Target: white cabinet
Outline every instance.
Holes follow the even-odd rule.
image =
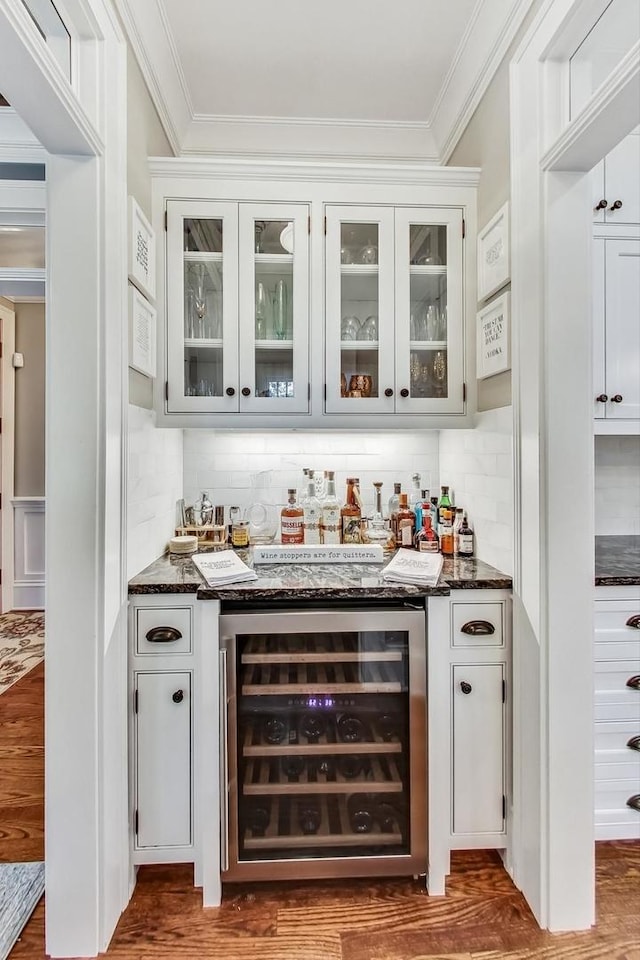
[[[640,271],[640,239],[607,239],[599,237],[594,240],[594,415],[597,420],[621,421],[626,420],[640,420]]]
[[[450,870],[450,850],[474,848],[509,848],[508,813],[510,789],[510,737],[508,697],[510,670],[511,601],[509,592],[492,590],[465,591],[453,591],[449,598],[430,597],[428,609],[429,795],[429,865],[428,888],[430,893],[444,893],[445,878]]]
[[[326,412],[341,414],[368,414],[463,413],[465,403],[463,376],[464,362],[462,272],[463,220],[461,209],[326,205]]]
[[[307,413],[309,404],[308,343],[309,311],[308,204],[263,204],[183,200],[166,201],[167,226],[167,268],[166,410],[170,413],[246,413],[250,414]]]
[[[594,169],[592,174],[593,194],[594,222],[602,224],[640,224],[640,128],[623,139]]]
[[[594,715],[594,786],[596,839],[640,839],[640,592],[635,588],[619,588],[620,599],[599,599],[605,592],[600,587],[596,592],[594,621],[595,627],[594,659],[595,694]],[[608,587],[607,595],[616,590]]]

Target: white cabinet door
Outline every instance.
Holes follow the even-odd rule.
[[[640,419],[640,240],[605,240],[605,270],[606,292],[605,298],[606,356],[605,366],[606,390],[609,399],[606,405],[608,419]]]
[[[453,209],[397,208],[395,212],[395,318],[396,340],[395,361],[396,413],[464,413],[463,377],[464,361],[462,275],[462,211]]]
[[[505,730],[505,710],[503,698],[504,664],[455,664],[452,668],[453,761],[452,766],[453,815],[453,835],[469,834],[500,833],[504,828],[505,762],[504,748]]]
[[[167,384],[166,406],[168,412],[232,412],[238,410],[238,358],[237,303],[238,281],[237,261],[238,241],[237,204],[194,201],[167,201],[167,319],[166,328]]]
[[[604,159],[604,190],[608,205],[604,214],[605,223],[636,224],[640,223],[640,129],[624,138]]]
[[[309,359],[308,355],[309,309],[309,206],[304,204],[253,204],[241,203],[239,218],[239,277],[240,283],[239,310],[240,411],[255,413],[307,413],[309,406]]]
[[[137,819],[136,848],[188,846],[192,843],[192,815],[191,672],[179,672],[137,672],[134,676],[136,700],[135,729],[135,790]]]

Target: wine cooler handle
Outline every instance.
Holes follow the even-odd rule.
[[[485,620],[474,620],[466,623],[461,627],[461,632],[465,634],[473,636],[486,635],[491,635],[495,633],[495,628],[493,624]]]
[[[228,691],[227,682],[227,650],[223,648],[219,652],[219,660],[220,678],[219,682],[220,736],[221,741],[220,760],[221,810],[220,843],[220,868],[223,873],[229,868],[229,784],[228,761],[228,724],[227,711],[228,707],[227,698]]]
[[[177,628],[170,626],[159,626],[150,629],[146,634],[146,641],[154,643],[167,643],[174,642],[182,638],[182,634]]]
[[[637,629],[640,629],[640,614],[633,614],[626,622],[626,626]]]

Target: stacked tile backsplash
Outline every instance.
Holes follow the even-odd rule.
[[[595,535],[640,535],[640,436],[595,436]]]
[[[512,417],[511,406],[478,415],[476,429],[442,431],[440,435],[440,470],[441,482],[451,484],[456,504],[465,507],[476,534],[476,555],[505,573],[513,574]]]
[[[206,490],[215,503],[245,506],[257,500],[282,506],[286,501],[288,487],[294,487],[301,494],[302,472],[305,467],[320,471],[333,469],[336,473],[336,491],[340,500],[344,499],[347,476],[359,476],[364,506],[368,512],[372,509],[374,496],[373,481],[382,481],[384,504],[393,493],[393,482],[402,482],[402,489],[410,493],[412,473],[420,473],[422,486],[436,493],[439,480],[438,449],[438,433],[434,431],[372,431],[368,432],[300,431],[251,432],[186,429],[184,433],[184,496],[187,503],[192,503]]]
[[[127,577],[133,576],[164,552],[175,527],[177,500],[182,497],[183,477],[183,442],[182,431],[178,429],[160,429],[155,427],[155,415],[152,411],[130,404],[128,410],[129,425],[128,438],[128,456]]]

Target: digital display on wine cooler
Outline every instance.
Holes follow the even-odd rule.
[[[331,708],[336,705],[336,701],[330,697],[324,697],[310,697],[306,699],[306,708]]]

